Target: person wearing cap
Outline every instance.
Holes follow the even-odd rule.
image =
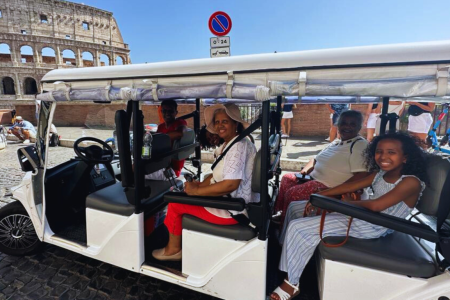
[[[242,120],[239,109],[235,104],[218,104],[205,108],[205,120],[208,131],[219,136],[225,142],[215,151],[220,156],[226,149],[230,148],[213,169],[213,173],[202,182],[186,182],[185,191],[188,195],[197,196],[230,196],[234,198],[243,198],[246,203],[259,202],[259,194],[253,193],[251,187],[252,173],[256,149],[249,139],[244,138],[229,147],[244,129],[248,127],[248,123]],[[240,212],[176,203],[169,203],[167,214],[164,222],[169,232],[169,241],[166,247],[152,251],[153,257],[159,260],[170,260],[174,261],[181,260],[181,246],[182,218],[184,214],[192,215],[214,224],[223,225],[233,225],[238,223],[230,214],[246,213],[246,211]]]
[[[8,133],[9,134],[13,134],[26,144],[30,143],[30,138],[35,138],[36,136],[36,130],[34,126],[29,122],[25,120],[20,116],[16,116],[16,120],[14,124],[9,128]]]

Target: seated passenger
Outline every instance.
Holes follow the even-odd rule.
[[[253,193],[251,187],[253,164],[256,153],[256,149],[249,139],[244,138],[232,146],[226,154],[215,167],[211,176],[207,177],[203,182],[186,182],[185,191],[188,195],[197,196],[225,196],[230,195],[234,198],[243,198],[246,203],[253,202],[259,202],[259,194]],[[181,246],[182,218],[184,214],[192,215],[214,224],[223,225],[233,225],[238,223],[231,214],[247,213],[204,207],[174,203],[169,203],[167,214],[164,222],[169,232],[169,241],[166,247],[152,252],[153,257],[160,260],[181,260]],[[224,139],[224,143],[217,149],[221,155],[229,146],[248,125],[241,119],[239,108],[233,104],[219,104],[205,108],[205,119],[208,131],[214,134],[218,134],[220,138]]]
[[[176,101],[172,100],[164,100],[161,104],[162,109],[161,110],[164,119],[164,123],[159,124],[157,129],[157,133],[162,133],[166,134],[170,137],[172,144],[173,141],[181,139],[186,128],[187,124],[184,119],[176,119],[176,115],[178,114]],[[177,177],[180,176],[185,160],[178,160],[172,159],[171,166]],[[145,179],[162,180],[168,180],[164,175],[164,169],[162,169],[157,171],[150,174],[145,175]]]
[[[298,185],[296,173],[288,173],[283,176],[281,181],[279,194],[275,206],[275,210],[281,218],[280,221],[283,223],[288,205],[293,201],[304,200],[309,200],[310,195],[319,191],[319,190],[337,186],[349,180],[356,180],[368,175],[364,162],[363,152],[366,148],[369,142],[359,135],[359,133],[362,127],[363,117],[360,112],[352,110],[348,110],[341,113],[337,120],[337,126],[341,138],[332,142],[305,166],[300,172],[300,174],[310,174],[314,180]]]
[[[405,134],[395,133],[375,137],[366,154],[366,163],[372,173],[364,178],[356,181],[344,183],[336,187],[318,193],[325,196],[334,196],[344,194],[343,201],[377,212],[381,212],[400,218],[406,218],[412,211],[423,192],[427,180],[425,154],[411,137]],[[288,300],[294,298],[299,292],[299,279],[305,267],[321,240],[319,232],[321,216],[303,217],[307,201],[299,201],[290,203],[286,216],[286,221],[279,241],[283,245],[279,269],[287,273],[285,280],[271,295],[271,300]],[[360,239],[371,239],[380,237],[393,232],[393,230],[358,219],[354,219],[348,235]],[[346,236],[348,225],[348,216],[338,213],[329,213],[326,217],[323,229],[323,237],[330,236]],[[374,194],[368,200],[354,201],[347,193],[371,186]]]

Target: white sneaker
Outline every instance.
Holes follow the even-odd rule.
[[[285,134],[282,134],[281,138],[289,138],[289,135]]]
[[[330,138],[329,137],[324,140],[329,142],[330,140]]]
[[[30,140],[29,139],[25,139],[23,142],[23,144],[30,144]]]

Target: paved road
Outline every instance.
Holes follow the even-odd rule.
[[[177,299],[212,300],[216,298],[198,293],[146,276],[127,271],[117,267],[50,245],[46,245],[43,252],[32,256],[22,257],[10,256],[0,253],[0,299],[152,299],[173,300]],[[20,183],[23,173],[17,160],[17,150],[22,144],[10,142],[5,150],[0,151],[0,207],[11,201],[8,195],[11,187]],[[73,149],[61,147],[50,148],[49,162],[50,166],[56,165],[74,156]],[[301,283],[303,294],[296,299],[317,299],[315,279],[312,277]],[[272,279],[272,287],[277,279]],[[272,267],[276,270],[276,261]],[[275,252],[275,260],[279,254]],[[312,286],[312,291],[307,290]]]

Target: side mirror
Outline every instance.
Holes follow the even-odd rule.
[[[39,165],[39,158],[35,146],[26,146],[28,147],[23,147],[18,149],[17,151],[19,162],[21,166],[22,171],[27,172],[31,171],[33,172],[38,169]]]

